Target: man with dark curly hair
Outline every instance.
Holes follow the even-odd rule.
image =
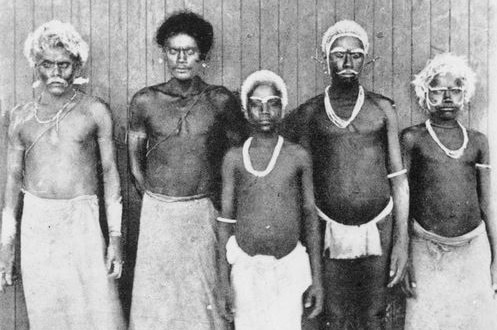
[[[219,213],[214,206],[219,197],[220,167],[224,151],[242,138],[239,134],[242,121],[231,116],[241,116],[237,100],[225,87],[206,84],[196,73],[201,63],[206,57],[213,43],[213,26],[201,17],[191,12],[178,12],[167,18],[157,31],[156,40],[164,52],[168,68],[172,76],[169,81],[142,89],[133,98],[130,105],[130,130],[128,135],[130,164],[136,187],[143,196],[138,247],[133,290],[130,325],[134,329],[226,329],[226,322],[220,315],[216,301],[217,287],[215,220]]]

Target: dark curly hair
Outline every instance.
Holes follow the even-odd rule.
[[[185,34],[191,36],[196,42],[200,52],[200,59],[204,60],[213,43],[213,28],[211,24],[199,15],[189,11],[180,11],[173,14],[166,19],[157,30],[155,40],[159,46],[164,47],[168,39],[173,36],[180,34]]]

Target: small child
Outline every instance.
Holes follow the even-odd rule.
[[[489,150],[486,136],[478,131],[467,129],[457,120],[465,102],[469,101],[475,89],[475,75],[462,58],[447,53],[435,56],[413,81],[420,105],[425,108],[429,118],[426,122],[406,129],[401,133],[406,165],[408,169],[411,192],[410,210],[411,226],[410,258],[411,264],[405,285],[412,298],[407,300],[406,329],[497,329],[497,308],[493,296],[497,281],[497,228],[491,205]]]
[[[248,76],[241,88],[241,100],[244,112],[252,129],[251,137],[247,139],[242,148],[233,148],[226,154],[223,165],[222,217],[218,217],[219,223],[220,270],[224,295],[221,308],[229,320],[234,315],[235,329],[281,330],[301,329],[302,297],[307,288],[305,307],[315,306],[309,317],[313,318],[321,312],[323,296],[322,290],[320,250],[321,242],[314,200],[311,159],[307,152],[300,146],[286,141],[277,133],[278,127],[284,116],[288,98],[286,87],[281,77],[270,71],[260,70]],[[298,241],[302,236],[310,256],[310,261],[305,247]],[[231,264],[231,279],[228,264]]]

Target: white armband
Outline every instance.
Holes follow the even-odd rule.
[[[111,203],[106,205],[106,211],[109,236],[121,236],[122,209],[122,198],[121,197]]]
[[[404,174],[407,173],[407,169],[403,169],[401,170],[387,175],[387,178],[390,179]]]
[[[14,212],[12,209],[5,208],[2,212],[2,223],[1,238],[0,242],[2,246],[10,244],[14,241],[16,234],[16,219],[14,215],[13,216]]]
[[[147,137],[147,134],[143,132],[133,131],[129,131],[128,134],[129,138],[144,139],[148,138]]]
[[[475,165],[477,169],[486,169],[491,170],[491,165],[485,164],[476,163]]]
[[[225,218],[221,217],[217,217],[217,221],[225,223],[228,223],[233,224],[237,222],[237,220],[233,219]]]

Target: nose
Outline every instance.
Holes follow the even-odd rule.
[[[352,66],[352,59],[351,54],[346,54],[344,60],[344,62],[343,67],[346,68],[351,68]]]
[[[187,58],[187,56],[186,51],[182,50],[181,49],[178,53],[178,57],[177,58],[178,62],[186,62]]]
[[[263,103],[262,105],[262,109],[261,113],[264,114],[269,114],[269,108],[268,103]]]
[[[55,77],[59,77],[61,74],[61,67],[60,69],[59,65],[55,64],[51,69],[50,72],[50,76]]]
[[[446,101],[452,101],[452,94],[450,90],[445,90],[443,96],[443,100]]]

